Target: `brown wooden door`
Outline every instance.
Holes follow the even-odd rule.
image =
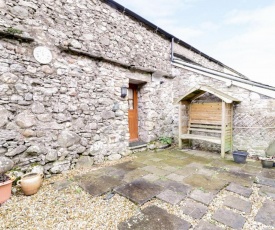
[[[130,140],[128,141],[137,141],[138,139],[138,101],[137,90],[137,86],[135,85],[129,84],[128,95],[128,122],[129,126]]]

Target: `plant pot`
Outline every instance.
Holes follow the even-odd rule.
[[[274,161],[270,159],[261,159],[262,167],[265,168],[272,168],[274,163]]]
[[[246,159],[248,155],[248,152],[244,151],[234,151],[233,154],[234,162],[238,163],[242,163],[242,164],[246,163]]]
[[[2,183],[0,183],[0,204],[4,203],[6,201],[10,198],[11,194],[12,182],[13,181],[9,179],[9,180]]]
[[[19,181],[17,183],[21,188],[25,195],[32,195],[36,193],[39,189],[42,183],[44,175],[43,174],[35,173],[29,173],[24,175],[23,175]]]

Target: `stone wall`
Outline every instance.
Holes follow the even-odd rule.
[[[22,31],[20,35],[34,38],[35,42],[29,44],[17,40],[5,39],[0,40],[0,86],[1,90],[0,111],[1,120],[0,129],[0,154],[5,155],[13,159],[17,166],[25,170],[33,164],[43,164],[45,173],[57,173],[73,167],[78,160],[84,156],[92,163],[100,163],[105,160],[114,160],[129,154],[128,145],[129,136],[128,125],[128,110],[127,99],[120,98],[120,87],[128,84],[130,78],[146,80],[147,84],[140,87],[139,96],[139,132],[142,139],[149,141],[163,135],[167,136],[171,135],[173,118],[172,109],[172,80],[166,79],[160,76],[157,81],[152,81],[151,76],[145,73],[135,72],[110,64],[85,57],[62,52],[57,48],[60,44],[64,46],[68,45],[81,51],[97,53],[124,63],[171,72],[171,67],[169,59],[170,51],[170,42],[149,30],[141,24],[116,11],[100,1],[21,1],[1,1],[1,30],[5,31],[10,28]],[[33,58],[33,49],[39,45],[47,46],[53,54],[53,61],[47,65],[42,65]]]
[[[150,141],[162,136],[177,136],[178,127],[177,108],[173,103],[175,99],[197,84],[205,84],[219,88],[244,101],[235,108],[237,113],[258,113],[260,107],[267,115],[274,114],[274,101],[263,98],[259,95],[233,86],[228,89],[223,82],[172,66],[170,62],[170,41],[140,23],[117,11],[99,0],[58,1],[52,0],[15,0],[0,0],[0,31],[15,30],[23,32],[19,35],[32,37],[35,42],[27,43],[22,40],[2,38],[0,44],[0,155],[9,156],[24,172],[33,164],[42,164],[46,173],[57,173],[70,168],[81,158],[90,162],[90,164],[117,159],[129,154],[128,106],[127,98],[120,98],[120,88],[133,81],[139,82],[139,90],[139,136],[145,141]],[[82,55],[78,55],[60,50],[59,45],[106,57],[130,65],[153,69],[163,72],[172,73],[178,77],[174,79],[165,78],[160,74],[149,74],[145,70],[134,71],[119,65]],[[222,67],[190,51],[176,46],[178,53],[206,67],[222,71]],[[52,63],[45,65],[38,63],[33,56],[33,49],[40,45],[49,47],[53,55]],[[235,137],[235,147],[243,146],[244,134]],[[265,102],[263,107],[256,103],[260,100]],[[261,147],[265,146],[270,137],[266,138]],[[248,143],[254,144],[248,136]]]

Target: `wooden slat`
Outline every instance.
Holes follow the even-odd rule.
[[[222,119],[222,117],[220,116],[213,116],[209,115],[205,116],[207,115],[203,116],[192,116],[191,114],[190,119],[193,120],[204,120],[217,121],[221,121]]]
[[[189,129],[189,130],[194,131],[202,132],[215,133],[221,133],[221,130],[216,130],[204,129],[190,128]]]
[[[190,127],[203,128],[220,129],[219,130],[221,129],[221,126],[219,125],[212,125],[198,124],[190,124]]]
[[[222,108],[222,102],[213,102],[211,103],[193,103],[192,102],[191,107],[195,108],[206,107],[218,107]]]
[[[220,137],[205,136],[199,135],[187,134],[183,134],[182,136],[181,134],[181,139],[193,139],[206,141],[218,144],[221,144],[221,140]]]
[[[221,123],[221,121],[209,120],[193,119],[195,120],[191,120],[190,123],[195,123],[200,124],[204,123],[202,124],[207,124],[220,125]]]

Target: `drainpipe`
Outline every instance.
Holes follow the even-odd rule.
[[[186,66],[196,70],[204,72],[210,74],[216,75],[216,76],[225,78],[229,80],[235,81],[247,84],[258,87],[266,89],[273,91],[275,91],[275,87],[270,86],[262,84],[255,82],[249,80],[243,79],[239,77],[227,74],[213,70],[199,66],[191,64],[175,59],[174,58],[173,62],[178,64]]]

